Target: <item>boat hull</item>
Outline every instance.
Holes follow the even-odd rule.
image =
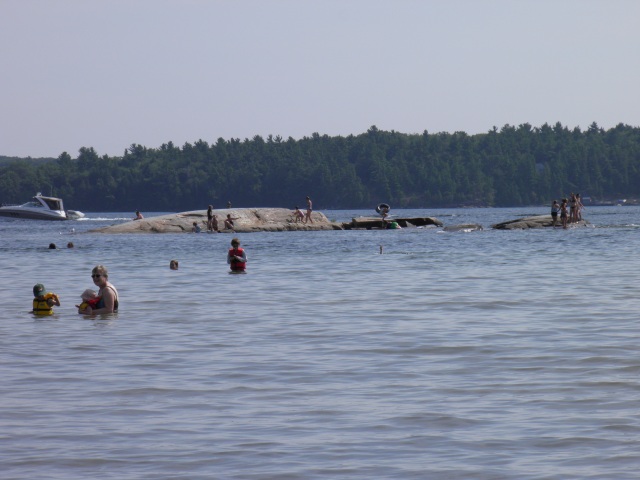
[[[49,211],[50,212],[37,212],[5,207],[0,207],[0,216],[14,218],[23,219],[46,220],[51,220],[58,221],[67,220],[66,214],[62,213]]]

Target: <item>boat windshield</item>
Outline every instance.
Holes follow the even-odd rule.
[[[61,204],[61,200],[49,199],[43,199],[45,198],[41,199],[44,201],[51,210],[62,210]]]
[[[39,202],[33,201],[31,201],[21,205],[21,207],[34,208],[44,208],[44,206]]]

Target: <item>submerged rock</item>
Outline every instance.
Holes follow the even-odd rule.
[[[295,222],[292,210],[280,208],[247,208],[245,209],[226,209],[214,210],[218,223],[219,233],[241,233],[267,231],[341,230],[341,226],[328,220],[322,212],[312,212],[312,223]],[[191,233],[194,221],[200,226],[202,233],[207,233],[207,210],[198,210],[146,218],[100,228],[91,231],[103,233]],[[224,221],[229,213],[234,220],[234,229],[225,229]]]
[[[508,230],[527,229],[540,228],[553,227],[553,221],[551,215],[537,215],[513,220],[492,225],[492,229],[503,229]],[[590,224],[585,220],[581,220],[581,221],[569,224],[568,223],[568,228],[585,227]],[[556,223],[556,228],[563,228],[559,218]]]
[[[468,232],[473,231],[484,230],[483,229],[482,225],[478,224],[459,224],[461,225],[456,225],[444,227],[443,230],[449,232],[455,232],[459,231]]]
[[[442,222],[436,218],[432,217],[387,217],[387,223],[396,222],[401,228],[420,227],[433,225],[439,227],[443,226]],[[356,217],[358,218],[353,218],[351,222],[341,224],[343,229],[347,230],[352,229],[383,229],[384,227],[381,217]]]

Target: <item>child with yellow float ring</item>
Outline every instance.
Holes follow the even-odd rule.
[[[53,306],[61,306],[58,295],[51,292],[47,292],[43,284],[36,284],[33,288],[34,299],[33,300],[33,308],[32,313],[41,316],[53,314]]]

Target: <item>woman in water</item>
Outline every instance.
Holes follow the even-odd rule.
[[[98,295],[99,300],[95,307],[88,306],[84,309],[79,309],[78,313],[89,315],[114,313],[118,311],[119,301],[118,302],[119,297],[116,289],[108,280],[108,273],[107,268],[102,265],[98,265],[93,268],[91,276],[95,285],[99,288]]]

